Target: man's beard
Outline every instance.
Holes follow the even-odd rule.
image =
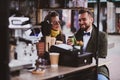
[[[84,26],[86,27],[81,27],[80,26],[81,30],[86,31],[87,31],[87,30],[89,27],[89,25]],[[82,26],[82,25],[81,24],[81,26]]]

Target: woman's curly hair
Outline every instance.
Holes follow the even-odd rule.
[[[59,16],[59,14],[55,11],[52,11],[48,12],[48,13],[45,17],[44,21],[41,22],[41,29],[43,36],[49,36],[51,32],[51,26],[52,28],[51,21],[51,17]]]

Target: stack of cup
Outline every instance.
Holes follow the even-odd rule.
[[[48,52],[51,46],[54,45],[55,45],[56,39],[55,37],[47,36],[46,37],[46,41],[45,39],[46,43],[45,41],[46,45],[46,51]]]

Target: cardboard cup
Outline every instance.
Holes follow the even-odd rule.
[[[59,53],[53,52],[51,54],[50,52],[50,57],[51,67],[58,67],[59,55]]]

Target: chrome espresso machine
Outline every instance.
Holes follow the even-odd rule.
[[[10,62],[9,64],[11,72],[17,71],[23,68],[28,68],[32,66],[34,67],[35,61],[38,58],[37,53],[36,46],[36,42],[37,42],[41,39],[42,35],[40,30],[40,26],[36,26],[32,27],[34,26],[30,23],[30,19],[27,17],[18,17],[13,16],[9,17],[9,30],[11,31],[10,34],[11,34],[10,37],[10,45],[9,43],[10,49],[10,53],[9,51],[10,57]]]

